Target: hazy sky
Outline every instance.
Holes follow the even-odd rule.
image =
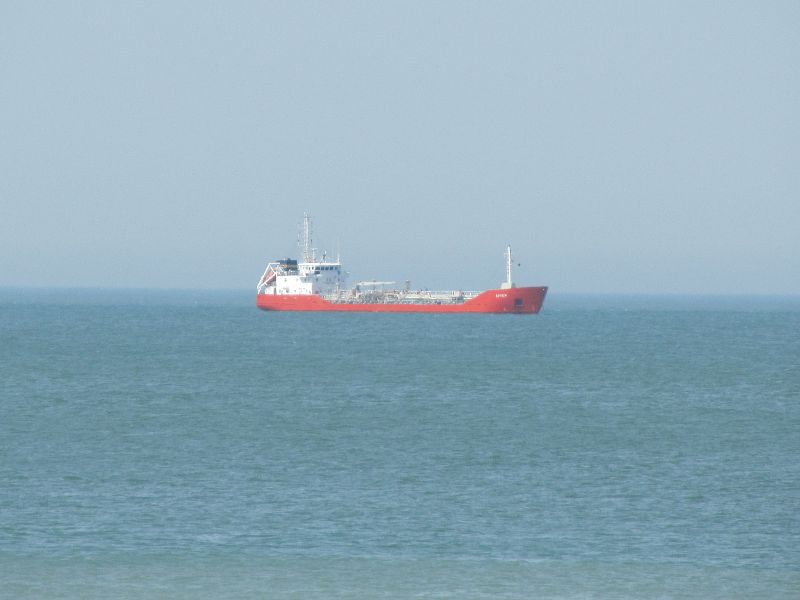
[[[143,287],[254,288],[267,260],[296,253],[296,227],[305,209],[314,214],[318,244],[335,253],[337,242],[352,279],[410,279],[415,286],[474,289],[496,286],[504,277],[503,248],[510,242],[521,265],[515,273],[519,284],[544,284],[559,292],[800,293],[800,2],[307,2],[43,2],[2,0],[0,8],[0,285]]]

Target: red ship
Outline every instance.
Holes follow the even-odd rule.
[[[324,253],[318,260],[312,242],[311,217],[305,214],[302,235],[303,261],[285,259],[269,263],[257,286],[256,306],[262,310],[293,311],[423,312],[428,313],[501,313],[534,314],[540,311],[548,288],[543,286],[535,287],[517,287],[512,280],[512,260],[510,245],[506,251],[506,281],[498,288],[481,292],[467,291],[445,291],[411,290],[408,282],[399,289],[395,282],[365,281],[347,289],[345,285],[346,275],[339,259],[331,262]]]

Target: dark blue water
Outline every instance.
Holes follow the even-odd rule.
[[[251,295],[230,293],[4,290],[0,300],[0,597],[66,597],[516,598],[527,597],[799,597],[800,580],[800,299],[793,298],[550,297],[539,316],[322,314],[265,313],[254,309]]]

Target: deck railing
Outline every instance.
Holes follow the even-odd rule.
[[[351,290],[341,292],[322,294],[322,298],[333,303],[364,304],[456,304],[465,302],[479,295],[480,291],[431,291],[427,290],[413,291],[398,290],[364,291],[355,292]]]

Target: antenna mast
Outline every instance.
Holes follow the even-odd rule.
[[[303,219],[303,258],[304,262],[309,262],[315,260],[315,255],[314,248],[312,248],[312,227],[311,216],[306,212]]]

